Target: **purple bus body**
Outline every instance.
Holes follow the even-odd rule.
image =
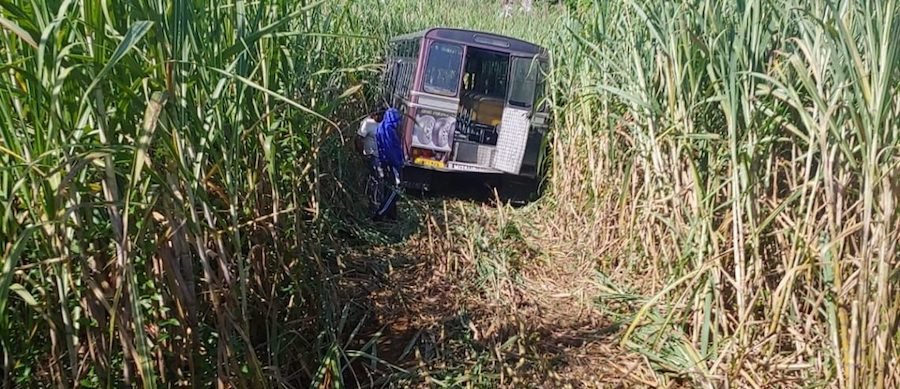
[[[400,131],[405,155],[409,156],[412,148],[413,134],[420,96],[425,96],[446,99],[450,98],[459,100],[463,89],[458,85],[453,96],[443,96],[429,93],[424,90],[426,64],[430,55],[429,47],[436,42],[444,42],[459,45],[462,49],[462,59],[458,72],[461,76],[464,71],[469,48],[474,48],[493,51],[515,57],[533,58],[546,60],[548,55],[546,49],[528,42],[513,38],[485,32],[445,28],[433,28],[396,37],[390,41],[418,39],[418,53],[409,90],[404,92],[403,97],[400,103],[403,107],[406,114],[400,125]],[[462,84],[462,76],[457,84]],[[457,112],[448,112],[455,116]]]

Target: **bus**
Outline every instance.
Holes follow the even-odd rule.
[[[543,47],[515,38],[484,32],[450,28],[432,28],[391,38],[385,57],[385,69],[381,87],[383,102],[400,112],[402,118],[398,129],[404,153],[405,164],[400,175],[401,186],[428,191],[447,175],[465,175],[495,188],[505,199],[516,202],[527,202],[537,194],[550,117],[544,97],[545,80],[549,67],[549,55]]]

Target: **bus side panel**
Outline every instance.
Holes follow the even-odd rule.
[[[425,64],[426,50],[427,45],[429,41],[428,39],[420,38],[418,42],[419,46],[418,54],[416,60],[416,65],[413,79],[412,88],[413,91],[421,91],[422,87]]]
[[[409,161],[410,157],[412,138],[412,133],[414,125],[412,118],[415,117],[415,108],[410,104],[416,100],[412,92],[419,89],[421,81],[421,76],[424,63],[426,40],[423,36],[416,39],[417,48],[415,61],[412,72],[410,76],[411,81],[402,104],[401,112],[404,116],[401,122],[401,134],[404,147],[404,157]]]
[[[401,124],[404,148],[405,155],[407,159],[412,159],[410,158],[413,130],[415,125],[414,120],[416,113],[416,108],[408,99],[402,103],[400,110],[403,115],[403,118]]]

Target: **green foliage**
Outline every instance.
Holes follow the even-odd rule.
[[[319,145],[341,126],[332,120],[343,103],[359,111],[364,95],[342,93],[371,78],[376,49],[345,29],[354,21],[336,5],[242,2],[207,4],[184,1],[135,2],[4,2],[0,54],[4,78],[0,83],[3,207],[0,222],[4,245],[3,293],[6,317],[16,318],[14,326],[3,325],[6,382],[72,385],[118,386],[121,382],[149,387],[177,382],[201,385],[209,379],[266,381],[262,366],[288,366],[319,358],[316,348],[281,359],[278,351],[259,346],[276,342],[295,328],[254,325],[268,317],[281,322],[310,319],[308,312],[287,303],[317,306],[315,249],[304,236],[318,225],[309,211],[318,201],[317,165]],[[305,335],[312,339],[328,326],[314,317]],[[310,260],[287,268],[290,252]],[[271,286],[288,291],[286,296],[271,295]]]
[[[9,2],[0,5],[0,234],[3,265],[0,287],[0,340],[6,360],[4,384],[106,387],[125,385],[150,387],[183,384],[206,387],[214,382],[309,383],[317,372],[306,369],[335,354],[332,282],[326,277],[329,246],[341,244],[329,234],[351,215],[342,210],[355,199],[342,183],[353,179],[352,157],[342,143],[343,135],[370,106],[384,42],[389,36],[439,24],[474,27],[536,39],[550,29],[550,23],[499,23],[470,12],[449,14],[420,2],[347,1],[203,2],[181,0]],[[330,378],[341,381],[339,369]],[[464,2],[472,9],[480,2]]]

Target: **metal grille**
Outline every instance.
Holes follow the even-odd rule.
[[[497,143],[496,154],[494,158],[494,167],[499,170],[509,173],[518,174],[521,166],[523,154],[525,150],[530,122],[528,115],[529,111],[507,107],[504,111],[500,130]]]
[[[479,145],[477,153],[477,163],[481,166],[489,167],[492,163],[495,148],[493,147],[483,145]]]
[[[456,161],[466,163],[473,163],[485,167],[491,167],[494,155],[495,148],[491,146],[481,145],[464,141],[462,142],[457,142],[453,145],[455,150],[453,159]]]

